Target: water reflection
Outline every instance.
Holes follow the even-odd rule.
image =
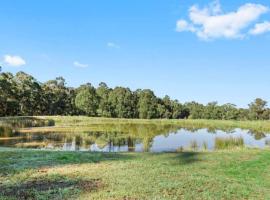
[[[136,152],[140,151],[147,152],[178,151],[182,151],[187,149],[196,151],[199,150],[214,150],[219,146],[223,148],[227,146],[231,147],[240,144],[247,146],[263,148],[269,146],[270,142],[270,136],[265,133],[253,131],[248,131],[237,129],[218,130],[213,128],[201,129],[193,127],[184,128],[174,125],[139,124],[109,124],[103,125],[97,124],[90,127],[84,127],[83,130],[79,128],[64,132],[54,132],[53,130],[45,132],[31,131],[31,133],[19,133],[8,127],[0,127],[0,146],[28,148],[53,149],[72,151],[97,151],[114,152],[123,151]]]

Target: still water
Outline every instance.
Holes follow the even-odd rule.
[[[89,127],[84,127],[82,131],[80,128],[73,129],[66,131],[54,131],[54,129],[43,131],[39,130],[35,131],[20,133],[9,128],[0,127],[0,147],[34,148],[43,149],[50,149],[70,151],[92,151],[115,152],[125,152],[129,151],[142,152],[161,152],[183,150],[188,149],[205,150],[203,149],[213,150],[217,148],[217,140],[225,140],[229,138],[234,138],[240,140],[244,146],[260,148],[270,147],[270,134],[254,131],[237,129],[229,130],[222,130],[187,128],[168,125],[164,126],[158,125],[144,125],[124,124],[114,125],[110,124],[106,125],[96,125]]]

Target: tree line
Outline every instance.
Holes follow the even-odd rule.
[[[234,120],[270,120],[270,111],[265,100],[258,98],[253,101],[255,102],[250,103],[247,109],[242,108],[238,108],[233,104],[229,104],[220,105],[216,102],[211,102],[205,105],[195,102],[180,103],[178,100],[173,100],[168,96],[161,98],[156,96],[152,90],[148,89],[140,89],[133,91],[125,87],[120,87],[110,88],[103,81],[95,88],[89,83],[84,84],[77,88],[69,87],[66,86],[65,79],[61,77],[42,83],[38,81],[32,76],[23,72],[19,72],[14,75],[8,72],[2,72],[0,75],[0,116],[21,116],[44,115],[81,115],[105,117],[120,118],[133,118],[150,119],[157,118],[180,119],[211,119]]]

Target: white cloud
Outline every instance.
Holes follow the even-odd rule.
[[[120,48],[120,46],[112,42],[108,42],[107,45],[107,47],[114,48]]]
[[[254,28],[252,28],[249,32],[250,34],[255,35],[264,34],[262,33],[270,32],[270,22],[266,21],[262,23],[259,23],[255,24]]]
[[[186,20],[181,19],[177,21],[176,27],[176,31],[180,32],[185,31],[189,31],[195,33],[199,38],[207,40],[209,39],[224,38],[234,39],[237,38],[242,38],[248,34],[247,28],[253,23],[263,14],[269,11],[269,8],[260,4],[254,4],[248,3],[241,6],[235,11],[233,12],[224,13],[221,8],[219,1],[215,1],[207,7],[200,8],[196,5],[191,6],[189,10],[189,17],[190,23]]]
[[[88,64],[83,64],[77,61],[74,61],[73,64],[75,67],[83,68],[87,68],[88,66]]]
[[[26,62],[22,57],[14,55],[4,55],[4,61],[3,59],[4,63],[5,63],[10,66],[18,67],[26,64]]]

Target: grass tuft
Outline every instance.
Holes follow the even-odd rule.
[[[244,147],[244,141],[242,137],[232,137],[224,138],[218,137],[216,138],[215,139],[215,149],[218,150],[225,149],[242,148]]]

